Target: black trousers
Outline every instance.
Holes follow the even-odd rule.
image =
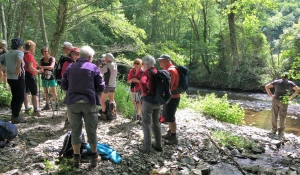
[[[11,107],[12,113],[12,117],[19,117],[19,114],[21,110],[23,102],[24,102],[25,88],[25,79],[20,77],[18,80],[10,79],[7,80],[9,85],[10,85],[11,90],[12,94]]]

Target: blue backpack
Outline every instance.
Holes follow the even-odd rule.
[[[0,120],[0,141],[4,141],[6,138],[8,142],[9,141],[10,141],[16,137],[18,133],[18,131],[17,127],[13,124],[9,122],[5,122]]]
[[[176,89],[172,91],[172,94],[176,94],[183,93],[187,91],[189,86],[188,83],[188,69],[186,67],[182,66],[177,66],[175,67],[178,72],[179,76],[179,85]]]
[[[122,160],[122,158],[120,156],[114,149],[107,145],[99,142],[97,144],[97,151],[99,155],[104,159],[102,160],[110,160],[115,163],[117,164],[121,162]],[[87,153],[91,153],[91,149],[89,144],[87,144]]]
[[[156,88],[155,94],[152,95],[155,103],[162,105],[166,104],[171,100],[172,96],[170,89],[170,82],[171,78],[170,73],[166,70],[157,70],[157,73],[153,73],[155,72],[151,69],[149,69],[151,73],[152,73],[154,77],[154,81]]]

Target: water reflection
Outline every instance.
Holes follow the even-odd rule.
[[[235,104],[238,103],[245,109],[245,124],[268,130],[271,130],[271,111],[270,113],[271,105],[271,100],[269,96],[265,93],[259,93],[239,92],[220,90],[203,89],[197,88],[190,88],[188,93],[189,95],[198,94],[204,96],[207,94],[215,93],[219,98],[227,94],[228,99],[230,102]],[[295,103],[288,106],[288,113],[286,121],[286,125],[285,132],[288,133],[292,133],[296,135],[300,136],[300,105]],[[292,101],[295,102],[295,100]]]
[[[271,111],[269,110],[259,111],[259,112],[251,110],[245,110],[245,124],[268,130],[272,131],[271,130],[272,127],[271,122]],[[288,133],[292,133],[299,136],[300,134],[300,121],[299,117],[292,115],[287,115],[285,132]],[[278,119],[278,123],[279,125],[279,121]]]

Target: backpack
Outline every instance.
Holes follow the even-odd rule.
[[[71,142],[71,135],[72,131],[68,131],[68,132],[65,137],[64,139],[63,146],[60,152],[59,153],[59,157],[63,156],[64,157],[68,158],[72,157],[73,153],[73,150]],[[80,153],[82,153],[86,148],[86,144],[87,144],[85,140],[85,136],[84,133],[81,133],[80,140],[81,138],[81,142]]]
[[[117,115],[116,110],[116,104],[112,102],[111,103],[109,99],[108,98],[105,102],[106,106],[106,118],[107,120],[111,120],[116,119]]]
[[[73,62],[70,58],[62,55],[59,60],[58,63],[55,63],[54,70],[53,69],[54,78],[59,81],[63,78],[62,77],[61,74],[63,65],[65,61],[67,61],[71,63],[72,62]]]
[[[172,91],[172,94],[176,94],[183,93],[187,91],[189,86],[188,83],[188,69],[186,67],[182,66],[175,66],[176,70],[178,71],[179,77],[179,85],[176,89]]]
[[[5,122],[0,120],[0,141],[4,141],[4,139],[7,139],[7,141],[10,141],[16,137],[18,133],[18,131],[17,127],[13,124],[9,122]]]
[[[149,69],[151,73],[152,73],[154,77],[154,81],[156,88],[155,94],[153,95],[152,95],[154,99],[154,102],[159,104],[162,105],[166,104],[171,100],[172,96],[170,89],[170,80],[171,78],[170,73],[166,70],[158,70],[156,74],[154,72],[152,69]]]

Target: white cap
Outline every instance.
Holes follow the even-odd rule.
[[[0,43],[6,45],[7,45],[7,42],[5,40],[1,40]]]
[[[64,48],[68,48],[69,49],[73,48],[73,47],[72,43],[68,42],[64,42],[62,47]]]
[[[114,59],[114,58],[113,54],[109,53],[105,54],[104,53],[103,57],[108,59],[109,61],[113,61]]]

